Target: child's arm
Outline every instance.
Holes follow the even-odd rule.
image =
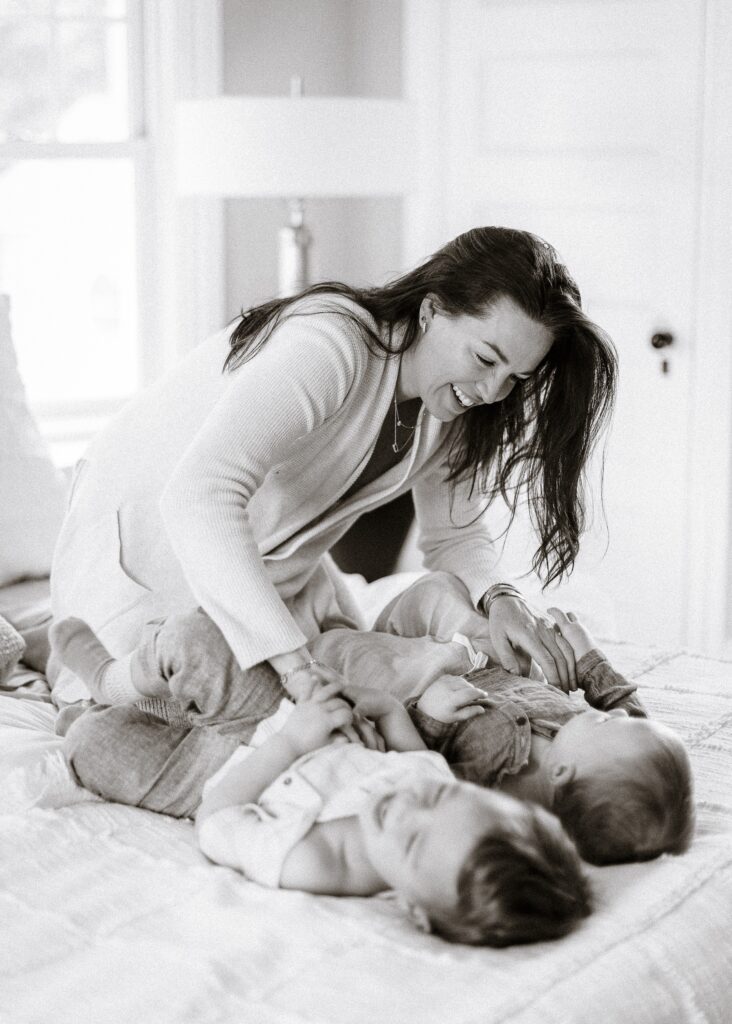
[[[422,713],[443,724],[450,724],[460,722],[484,713],[484,709],[480,702],[489,696],[487,692],[477,687],[461,676],[443,676],[428,687],[419,699],[416,706]]]
[[[201,823],[209,815],[226,807],[256,802],[266,788],[296,760],[305,753],[325,745],[334,731],[349,726],[352,720],[352,709],[337,695],[341,684],[333,683],[316,689],[305,701],[296,705],[283,728],[250,754],[245,761],[233,765],[213,787],[206,791],[196,816],[197,823]]]
[[[484,713],[483,704],[489,699],[486,691],[478,688],[463,677],[446,675],[433,682],[419,698],[414,698],[407,703],[407,711],[412,722],[429,749],[441,753],[448,758],[448,747],[460,722]]]
[[[346,694],[354,700],[356,712],[374,721],[378,731],[383,738],[386,750],[402,751],[425,750],[426,746],[412,722],[406,709],[394,696],[370,687],[351,686],[346,689]]]
[[[647,713],[637,695],[637,687],[613,668],[599,649],[590,633],[572,612],[565,613],[558,608],[550,608],[549,612],[555,620],[562,637],[572,647],[576,661],[577,683],[584,691],[587,702],[593,707],[605,711],[615,708],[624,708],[631,717],[647,717]]]

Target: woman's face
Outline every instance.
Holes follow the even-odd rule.
[[[398,400],[421,397],[428,412],[440,421],[449,422],[473,406],[498,402],[507,396],[518,381],[529,378],[549,351],[553,340],[547,328],[531,319],[511,300],[503,296],[496,300],[489,312],[480,316],[453,316],[441,313],[429,296],[421,304],[420,319],[426,319],[427,329],[402,357],[398,386]]]

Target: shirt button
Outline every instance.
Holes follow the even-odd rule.
[[[516,724],[519,725],[523,725],[527,724],[527,716],[525,715],[519,715],[516,719]]]
[[[292,777],[286,777],[283,781],[284,786],[285,785],[290,785],[292,781]]]

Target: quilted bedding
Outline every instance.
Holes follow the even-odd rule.
[[[638,681],[649,713],[677,729],[690,747],[698,801],[698,833],[689,853],[645,864],[591,869],[598,909],[576,933],[559,942],[502,950],[482,950],[453,946],[412,929],[389,898],[342,899],[260,889],[229,869],[211,865],[197,850],[191,823],[101,801],[75,786],[66,769],[53,730],[54,709],[48,703],[0,695],[0,1021],[10,1024],[305,1024],[407,1024],[615,1024],[729,1024],[732,1010],[732,664],[691,655],[609,643],[602,645],[619,669]]]

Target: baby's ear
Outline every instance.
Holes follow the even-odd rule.
[[[552,765],[549,774],[549,779],[554,789],[558,789],[570,782],[574,778],[576,769],[574,764],[563,762],[559,762]]]

